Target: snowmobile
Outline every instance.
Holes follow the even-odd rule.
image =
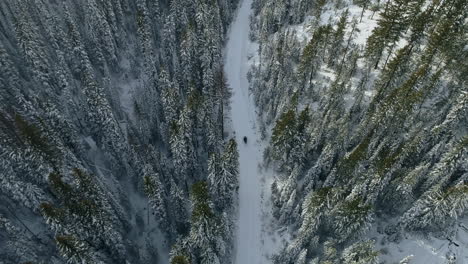
[[[244,136],[243,140],[246,145],[247,143],[247,138],[248,137]]]

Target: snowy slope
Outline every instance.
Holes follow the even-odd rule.
[[[375,226],[371,228],[368,237],[374,240],[376,247],[380,252],[380,261],[384,263],[397,263],[402,259],[408,256],[411,256],[410,264],[444,264],[448,263],[455,264],[464,264],[468,263],[468,220],[466,217],[457,221],[457,224],[438,234],[437,237],[430,234],[404,233],[398,241],[389,241],[389,237],[384,234],[377,232]]]
[[[248,263],[253,264],[266,263],[266,259],[263,255],[262,244],[262,198],[262,190],[261,175],[259,172],[259,166],[262,160],[262,154],[263,150],[259,135],[256,130],[255,124],[256,116],[253,102],[249,95],[248,89],[249,85],[246,75],[249,67],[247,58],[250,44],[248,36],[249,30],[249,16],[251,12],[251,6],[252,0],[244,0],[241,5],[236,18],[232,24],[228,42],[226,48],[226,55],[225,70],[228,82],[233,91],[232,104],[232,124],[239,147],[240,177],[239,200],[239,217],[238,221],[235,263],[244,264]],[[248,143],[244,145],[243,140],[244,135],[248,138]]]
[[[396,241],[391,240],[388,236],[384,235],[373,230],[368,238],[374,239],[376,248],[380,251],[380,263],[398,263],[405,257],[412,256],[409,263],[418,264],[427,264],[464,263],[468,264],[468,239],[468,230],[464,224],[447,233],[446,237],[435,237],[430,234],[419,235],[408,233],[404,233],[402,238]],[[321,15],[320,25],[331,23],[335,25],[340,18],[342,12],[349,8],[348,24],[345,36],[346,42],[349,37],[354,19],[357,20],[356,29],[353,33],[352,41],[355,45],[359,45],[364,49],[367,39],[373,30],[377,25],[377,21],[379,17],[379,13],[373,14],[371,10],[366,10],[360,20],[362,8],[351,4],[340,9],[337,9],[330,4]],[[313,32],[311,25],[313,21],[314,17],[307,17],[303,23],[295,25],[287,25],[279,32],[271,35],[269,41],[275,40],[275,36],[280,35],[284,32],[293,31],[303,48],[312,37]],[[329,87],[336,78],[334,70],[322,65],[322,67],[318,70],[316,79],[322,84],[326,82]],[[353,105],[354,99],[349,93],[343,96],[347,111]],[[359,78],[354,78],[350,88],[353,92],[358,83]],[[374,95],[374,91],[370,89],[363,92],[368,99]],[[381,70],[379,70],[372,74],[370,83],[372,83]],[[403,47],[406,43],[403,38],[398,42],[397,47]],[[364,68],[362,57],[358,61],[357,68]],[[285,235],[283,244],[286,246],[289,244]],[[274,70],[264,70],[269,73],[274,72]],[[276,102],[288,97],[286,96],[276,101]],[[268,249],[268,246],[264,246],[263,250]],[[279,47],[273,45],[273,49]],[[266,83],[270,85],[267,81],[261,80]],[[269,68],[263,64],[262,67]],[[269,242],[268,239],[264,242]]]

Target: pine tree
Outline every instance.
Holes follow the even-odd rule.
[[[322,61],[318,55],[323,51],[323,45],[326,44],[326,40],[331,31],[331,26],[321,26],[316,29],[313,34],[312,38],[305,47],[301,56],[298,71],[303,89],[307,88],[311,89],[311,82],[320,66]]]
[[[335,63],[336,59],[341,53],[343,40],[344,40],[345,31],[347,24],[347,20],[349,12],[350,11],[346,10],[342,14],[338,23],[337,24],[337,28],[333,33],[331,44],[331,50],[329,54],[328,66],[333,67]]]
[[[222,232],[224,223],[216,216],[214,211],[213,211],[211,199],[209,193],[207,182],[199,182],[192,185],[191,197],[193,209],[191,219],[191,227],[188,240],[197,259],[201,259],[201,263],[209,263],[210,261],[214,261],[214,263],[219,263],[218,255],[221,256],[224,254],[225,246]]]
[[[295,142],[292,150],[291,151],[291,161],[297,164],[301,165],[305,161],[306,155],[306,151],[307,143],[309,139],[308,134],[307,135],[309,125],[311,120],[309,107],[308,106],[302,110],[298,115],[295,139]]]
[[[170,229],[167,210],[164,201],[164,197],[165,197],[159,175],[154,172],[152,168],[148,165],[146,165],[143,170],[143,178],[144,190],[149,199],[148,204],[156,213],[158,221],[163,229],[168,230]]]
[[[178,122],[173,122],[172,127],[170,143],[172,152],[176,166],[176,172],[180,180],[181,179],[187,179],[186,175],[193,175],[195,155],[195,149],[193,143],[194,129],[193,124],[194,120],[194,116],[193,109],[190,103],[188,103],[181,112]]]
[[[465,211],[468,205],[468,185],[460,183],[443,191],[437,190],[432,190],[425,194],[421,200],[416,203],[413,207],[404,214],[401,220],[404,226],[409,230],[422,229],[432,226],[444,227],[442,226],[447,223],[447,219],[452,218],[456,218]]]
[[[357,232],[361,232],[363,228],[364,228],[368,225],[372,218],[371,213],[371,206],[364,203],[361,198],[356,198],[352,200],[345,201],[338,206],[334,209],[334,215],[335,219],[334,228],[335,226],[334,232],[339,240],[340,241],[345,241],[351,237],[351,236],[355,236]]]
[[[180,108],[180,104],[179,99],[180,101],[179,88],[176,82],[172,82],[169,77],[166,71],[162,71],[160,74],[159,83],[161,87],[162,93],[162,100],[166,123],[170,124],[177,121],[177,116],[178,118]]]
[[[354,3],[362,7],[362,9],[360,17],[359,22],[362,22],[362,20],[365,10],[371,6],[369,5],[373,2],[370,0],[353,0],[353,4]]]
[[[401,36],[403,32],[407,29],[412,18],[411,15],[414,15],[414,8],[410,8],[414,5],[420,6],[422,2],[418,0],[398,0],[396,1],[388,2],[384,12],[381,15],[381,17],[378,22],[378,26],[372,31],[372,35],[367,39],[366,54],[370,61],[374,63],[374,69],[377,69],[384,51],[389,47],[390,49],[388,58],[392,52],[395,45]]]
[[[27,7],[24,2],[19,2],[14,4],[20,14],[21,14],[15,24],[15,31],[17,40],[23,55],[31,68],[32,74],[37,82],[42,85],[38,87],[43,87],[43,91],[49,96],[54,96],[51,80],[52,79],[49,73],[50,64],[48,60],[46,52],[43,47],[44,46],[38,34],[37,26],[31,21],[31,17],[28,13]],[[36,87],[36,91],[40,92],[41,90]]]
[[[293,110],[289,110],[281,115],[275,126],[273,130],[271,139],[273,147],[273,159],[284,161],[288,160],[290,152],[293,147],[296,125],[296,115]]]
[[[63,257],[70,263],[74,263],[78,264],[85,263],[91,263],[92,259],[87,250],[89,250],[84,242],[78,240],[72,236],[68,235],[63,236],[56,236],[55,239],[58,248]]]
[[[342,259],[343,263],[350,264],[375,264],[379,263],[378,258],[379,253],[373,249],[373,241],[365,241],[363,242],[358,242],[353,244],[345,249],[343,253]]]
[[[183,234],[187,233],[188,225],[188,200],[187,198],[179,186],[175,182],[174,180],[171,180],[169,196],[169,199],[171,202],[170,210],[168,212],[169,218],[174,220],[176,229],[177,229],[178,233]]]

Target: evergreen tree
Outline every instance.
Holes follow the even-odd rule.
[[[296,115],[293,109],[283,113],[277,122],[273,130],[272,136],[271,140],[273,145],[273,159],[280,160],[284,161],[288,160],[290,152],[293,147],[295,133],[296,123]]]
[[[161,182],[159,178],[159,175],[155,173],[149,165],[145,165],[143,172],[144,176],[143,177],[144,188],[145,192],[149,199],[148,205],[155,211],[159,222],[160,222],[161,227],[168,231],[169,227],[169,223],[168,215],[166,207],[164,203],[164,199],[165,195],[164,195]]]
[[[398,0],[389,2],[386,5],[385,11],[381,15],[381,17],[378,22],[378,26],[372,31],[372,35],[367,39],[366,54],[372,63],[374,63],[374,68],[377,69],[383,53],[390,46],[389,56],[391,54],[397,41],[408,27],[414,15],[415,6],[419,7],[422,3],[422,1],[416,0]]]
[[[345,30],[348,23],[347,20],[349,12],[347,9],[345,12],[343,12],[338,23],[337,24],[337,28],[333,33],[331,44],[331,51],[330,51],[328,63],[329,67],[333,67],[335,62],[336,57],[340,55],[341,53],[342,45],[344,38]]]
[[[378,252],[373,250],[373,241],[366,241],[364,242],[358,242],[348,247],[344,250],[342,258],[344,263],[355,264],[374,264],[378,263]]]
[[[72,236],[57,236],[55,239],[59,250],[63,256],[67,259],[67,262],[72,263],[86,263],[91,261],[91,259],[87,252],[88,250],[85,244]]]

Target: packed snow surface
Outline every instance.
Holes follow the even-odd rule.
[[[249,84],[247,78],[247,72],[249,67],[248,58],[249,49],[252,45],[249,40],[249,18],[251,11],[251,6],[252,0],[243,0],[239,9],[236,17],[232,24],[226,49],[226,55],[225,70],[228,83],[232,89],[233,93],[231,104],[232,104],[232,124],[239,147],[240,178],[239,199],[239,212],[236,239],[237,239],[236,248],[235,263],[242,264],[253,264],[266,263],[266,259],[263,254],[262,244],[262,188],[261,175],[259,169],[262,159],[262,145],[258,134],[255,127],[256,114],[253,102],[249,95]],[[243,140],[244,136],[247,137],[247,144]]]

